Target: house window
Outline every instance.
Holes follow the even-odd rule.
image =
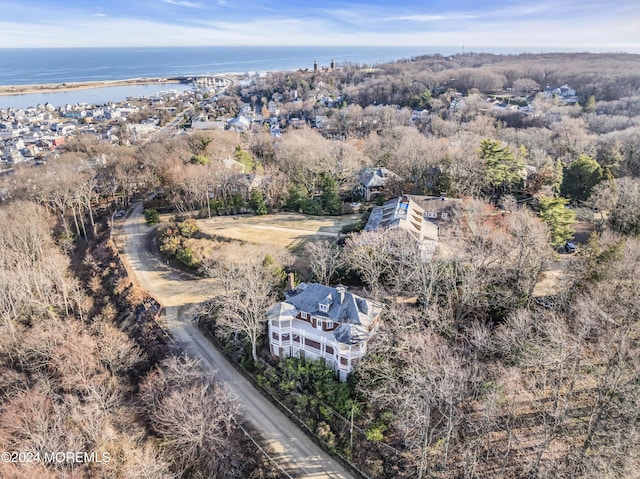
[[[308,314],[305,312],[301,312],[300,314],[302,319],[308,319]]]
[[[319,303],[319,310],[323,312],[328,312],[328,305]]]
[[[278,340],[279,338],[279,337],[278,333],[273,332],[272,335],[272,336],[274,340]]]
[[[441,218],[443,219],[447,219],[448,215],[448,213],[444,212],[442,213],[441,214]]]
[[[347,366],[348,364],[348,359],[344,357],[340,357],[340,364],[343,366]]]
[[[326,324],[326,329],[329,330],[333,328],[333,321],[327,321]]]
[[[305,345],[316,350],[320,350],[320,343],[316,341],[312,340],[308,338],[305,338]]]
[[[430,218],[437,218],[437,212],[432,211],[428,211],[430,212],[427,212],[427,217]]]
[[[334,350],[332,346],[325,346],[325,352],[328,354],[333,354],[334,352]]]

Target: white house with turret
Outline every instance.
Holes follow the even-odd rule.
[[[333,287],[312,283],[302,283],[286,294],[286,299],[272,306],[267,312],[269,341],[271,354],[277,357],[300,357],[324,360],[326,365],[334,369],[341,381],[345,381],[356,361],[363,357],[366,353],[368,341],[376,331],[382,307],[379,303],[365,299],[349,292],[343,286]]]

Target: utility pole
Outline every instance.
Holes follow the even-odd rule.
[[[354,412],[355,404],[352,404],[351,412],[350,429],[350,446],[349,451],[351,456],[353,457],[352,451],[353,443],[353,439],[354,419]]]

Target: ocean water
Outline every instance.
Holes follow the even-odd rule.
[[[0,49],[0,85],[50,84],[140,78],[162,78],[227,73],[294,70],[307,68],[312,69],[315,60],[321,66],[328,66],[332,60],[339,64],[350,63],[360,65],[371,65],[429,53],[447,53],[433,48],[409,47],[160,47],[156,48],[65,48],[43,49]],[[0,108],[25,108],[48,102],[56,106],[80,103],[100,104],[121,101],[131,96],[149,96],[164,90],[190,88],[186,85],[132,85],[128,86],[95,88],[65,92],[40,93],[0,96]]]
[[[452,54],[457,50],[428,47],[182,47],[160,48],[104,48],[0,49],[0,85],[38,84],[183,76],[231,72],[295,70],[301,68],[312,68],[315,59],[322,66],[328,66],[333,58],[338,63],[373,64],[430,53]]]
[[[68,104],[72,105],[80,103],[86,103],[96,105],[102,105],[114,102],[119,102],[131,97],[150,97],[162,92],[166,92],[171,90],[180,91],[191,89],[192,85],[184,83],[173,84],[175,83],[165,84],[152,83],[148,84],[142,84],[105,87],[43,93],[36,93],[13,95],[0,95],[0,109],[14,108],[15,109],[35,107],[39,104],[51,103],[54,107],[60,107]]]

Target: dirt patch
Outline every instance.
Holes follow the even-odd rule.
[[[573,226],[574,232],[574,241],[581,243],[585,243],[588,241],[590,234],[596,230],[595,226],[593,222],[585,221],[576,221]]]
[[[542,297],[554,296],[560,292],[566,282],[568,273],[568,266],[571,259],[571,254],[559,254],[557,258],[548,261],[543,268],[534,287],[533,296],[537,298]]]

